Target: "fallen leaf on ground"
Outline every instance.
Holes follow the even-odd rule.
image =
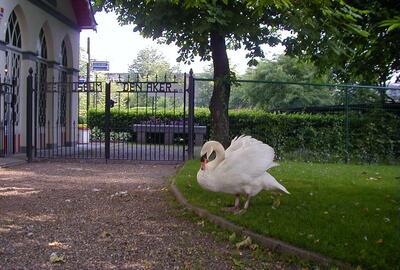
[[[233,261],[235,265],[236,266],[240,268],[244,267],[243,266],[243,263],[241,261],[234,258],[233,257]]]
[[[385,223],[387,223],[391,221],[390,218],[385,217],[384,220]]]
[[[281,203],[279,198],[275,198],[277,199],[274,199],[273,204],[274,207],[279,207]]]
[[[65,263],[65,260],[63,255],[59,255],[55,252],[53,252],[50,256],[50,262],[55,264],[56,263]]]
[[[118,196],[123,197],[128,195],[128,191],[121,191],[117,192],[111,195],[111,199],[112,198],[116,196]]]
[[[69,246],[57,241],[52,241],[54,242],[51,242],[47,245],[54,248],[61,248],[65,249],[70,247]]]
[[[255,250],[257,250],[259,246],[256,244],[251,244],[249,248],[254,251]]]
[[[250,237],[249,236],[247,237],[242,241],[236,244],[236,248],[239,249],[241,248],[250,246],[252,243],[252,241]]]
[[[236,234],[234,231],[229,237],[229,241],[232,242],[234,242],[236,238]]]
[[[205,225],[204,220],[197,222],[197,225],[204,227],[204,223]]]
[[[105,238],[111,237],[111,233],[106,231],[103,231],[100,235],[100,237]]]

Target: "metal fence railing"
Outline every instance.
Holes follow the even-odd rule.
[[[168,162],[177,163],[193,156],[194,133],[192,106],[193,95],[192,86],[192,74],[186,75],[180,80],[168,80],[167,75],[162,79],[148,80],[133,80],[106,82],[97,81],[91,82],[73,82],[69,81],[53,82],[36,82],[31,71],[27,79],[27,137],[27,155],[29,162],[35,158],[56,158],[124,160]],[[0,117],[0,128],[2,123]]]
[[[400,88],[363,85],[303,83],[272,81],[236,80],[231,83],[230,105],[230,132],[232,137],[242,134],[248,134],[269,144],[274,147],[279,158],[332,162],[341,161],[347,162],[388,163],[399,163],[400,156]],[[195,78],[195,101],[196,107],[208,107],[214,83],[212,79]],[[197,115],[196,121],[208,122],[204,113]]]
[[[15,105],[14,90],[13,89],[14,85],[9,83],[3,82],[2,84],[0,81],[0,157],[3,157],[14,154],[17,150],[16,139],[16,128]]]

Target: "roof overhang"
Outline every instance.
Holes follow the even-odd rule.
[[[96,22],[94,16],[94,14],[90,0],[71,0],[71,2],[77,21],[78,26],[82,29],[89,29],[96,30],[97,23]]]

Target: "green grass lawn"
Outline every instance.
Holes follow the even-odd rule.
[[[276,238],[306,249],[318,252],[327,256],[365,268],[380,269],[400,269],[400,166],[362,165],[324,164],[293,162],[281,162],[280,166],[270,170],[270,173],[288,189],[291,195],[274,196],[267,192],[261,192],[250,201],[250,208],[245,214],[238,216],[221,211],[222,207],[233,204],[235,196],[219,193],[214,193],[204,190],[197,184],[196,175],[200,164],[197,160],[187,162],[176,176],[176,184],[188,201],[194,205],[199,206],[258,233]]]

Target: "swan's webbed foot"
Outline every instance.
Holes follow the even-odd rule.
[[[240,210],[239,203],[240,205],[240,194],[236,194],[235,202],[234,206],[222,208],[223,211],[228,212],[234,213]]]
[[[234,213],[240,210],[240,208],[235,206],[230,206],[232,207],[225,207],[221,209],[221,210],[225,212]]]
[[[236,215],[241,215],[245,213],[246,213],[247,209],[238,209],[237,211],[233,212],[235,216]]]
[[[244,205],[244,208],[233,213],[236,215],[240,215],[244,214],[247,210],[249,206],[250,197],[251,196],[246,194],[246,201]]]

